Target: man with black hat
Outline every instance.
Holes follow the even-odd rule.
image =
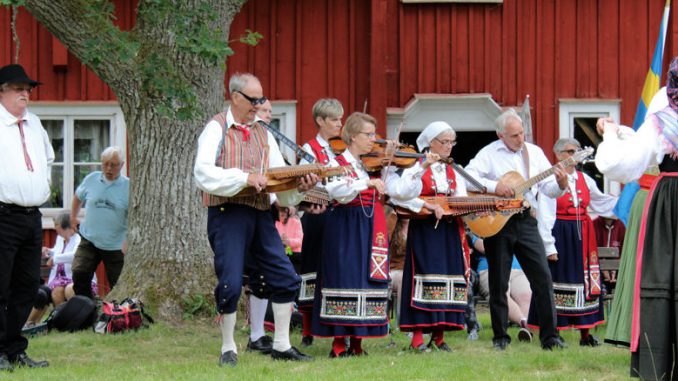
[[[27,110],[30,94],[33,88],[41,83],[29,78],[21,65],[12,64],[0,68],[0,163],[0,212],[0,296],[0,370],[12,371],[14,366],[45,367],[49,365],[47,361],[34,361],[25,353],[29,341],[21,335],[21,330],[29,315],[39,286],[42,239],[42,226],[39,206],[46,202],[50,194],[50,172],[54,154],[49,138],[38,117]]]

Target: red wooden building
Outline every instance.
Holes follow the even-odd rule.
[[[247,2],[231,27],[231,40],[251,29],[265,36],[257,47],[234,44],[236,54],[228,59],[228,72],[249,71],[260,77],[266,94],[272,100],[280,128],[298,142],[304,142],[316,134],[311,115],[312,104],[320,97],[340,98],[347,112],[365,109],[378,118],[380,132],[393,137],[402,121],[402,138],[409,140],[431,120],[446,120],[459,132],[460,144],[455,147],[455,157],[464,164],[482,145],[495,138],[492,123],[503,107],[519,107],[529,94],[535,142],[549,153],[556,138],[572,136],[592,140],[585,129],[597,116],[610,115],[629,125],[632,121],[657,38],[665,0],[252,0]],[[18,10],[16,33],[20,41],[19,63],[44,84],[33,92],[31,110],[41,117],[54,142],[57,159],[53,197],[45,216],[69,205],[74,188],[85,174],[97,167],[100,150],[110,144],[125,146],[125,124],[113,93],[23,9]],[[16,49],[11,28],[11,10],[0,7],[0,66],[14,62]],[[678,53],[678,10],[673,6],[669,20],[664,65]],[[135,1],[115,0],[117,21],[125,29],[135,22]]]

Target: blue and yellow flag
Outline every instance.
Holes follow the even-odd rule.
[[[662,19],[658,38],[653,55],[651,66],[647,74],[640,100],[637,109],[632,129],[636,130],[641,126],[645,119],[648,108],[652,99],[660,88],[664,47],[670,9],[670,0],[666,0],[665,8]],[[615,207],[614,212],[625,225],[627,225],[628,217],[633,199],[640,188],[639,184],[635,181],[625,185],[623,190]]]

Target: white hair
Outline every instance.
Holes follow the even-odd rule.
[[[495,119],[495,128],[498,133],[503,133],[508,124],[513,120],[517,120],[522,126],[523,122],[522,119],[513,108],[509,108],[507,111],[503,112],[500,116]]]
[[[116,156],[120,159],[121,163],[124,159],[121,148],[117,146],[110,146],[103,150],[101,157],[102,162],[106,160],[110,159],[114,156]]]

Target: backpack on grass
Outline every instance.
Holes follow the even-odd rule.
[[[49,330],[55,329],[59,331],[66,331],[73,332],[92,328],[97,317],[97,312],[96,303],[91,299],[85,296],[75,295],[70,299],[58,306],[52,311],[47,320],[47,326]]]
[[[144,312],[143,304],[140,300],[133,298],[126,298],[121,303],[111,302],[103,302],[101,309],[102,309],[94,328],[95,332],[102,334],[123,332],[131,330],[136,330],[141,327],[145,327],[149,325],[144,323],[144,317],[148,323],[155,323],[151,316]]]

